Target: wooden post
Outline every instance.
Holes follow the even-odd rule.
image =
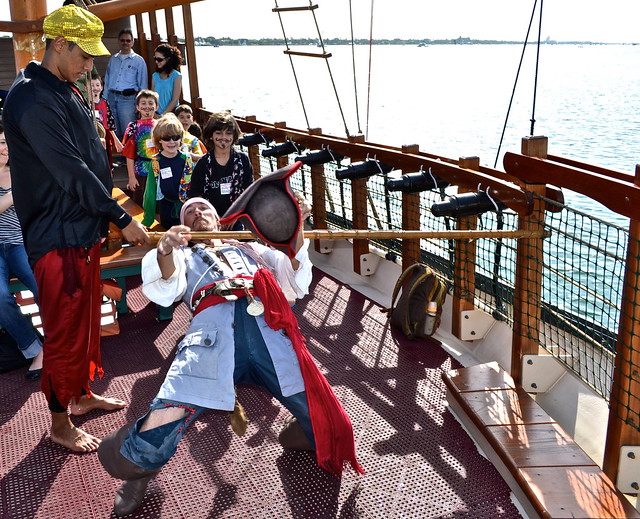
[[[527,136],[522,139],[521,144],[521,151],[522,155],[544,159],[547,159],[548,143],[548,138],[544,136]]]
[[[151,10],[148,14],[149,20],[150,32],[152,44],[152,52],[154,52],[156,47],[161,43],[161,38],[159,33],[158,26],[156,11]]]
[[[13,38],[16,72],[17,73],[33,60],[41,61],[44,55],[45,49],[45,43],[42,39],[43,33],[41,29],[33,32],[25,33],[14,33]],[[41,19],[47,15],[47,4],[46,0],[32,0],[28,1],[20,0],[10,0],[10,9],[13,21],[29,21]]]
[[[327,214],[326,181],[324,173],[324,165],[310,166],[311,178],[311,187],[313,211],[313,217],[314,229],[327,229]],[[313,135],[322,135],[321,128],[309,129],[309,133]],[[314,240],[314,250],[320,253],[321,249],[320,240]]]
[[[411,230],[420,230],[420,193],[402,193],[402,229]],[[412,264],[419,261],[421,256],[420,245],[420,240],[412,239],[407,240],[403,240],[401,248],[402,254],[402,266],[403,270],[407,268]],[[403,145],[401,149],[403,153],[411,153],[415,154],[419,153],[419,145]]]
[[[192,108],[195,110],[202,108],[202,101],[200,97],[197,66],[196,51],[195,47],[192,17],[192,13],[190,4],[185,4],[182,8],[183,13],[185,40],[185,45],[187,65],[189,78],[190,98],[192,104]]]
[[[616,353],[609,410],[610,408],[603,464],[603,469],[614,483],[617,479],[621,445],[640,446],[640,375],[638,367],[640,363],[640,220],[630,219],[630,225],[626,265],[622,295],[619,329],[616,347]],[[640,165],[636,165],[634,184],[640,187]]]
[[[287,166],[289,161],[288,156],[281,156],[276,158],[276,165],[277,169],[283,168],[283,167]],[[277,128],[286,128],[286,122],[277,122],[273,125]]]
[[[261,165],[258,145],[254,145],[252,146],[248,146],[248,154],[253,170],[253,175],[254,181],[258,179],[262,176],[261,171]],[[257,117],[255,115],[245,116],[245,121],[256,121]]]
[[[165,8],[164,11],[165,15],[165,19],[167,38],[168,43],[174,46],[178,46],[178,38],[175,32],[175,25],[173,13],[173,8]]]
[[[351,180],[352,217],[352,221],[353,229],[368,229],[367,190],[367,183],[368,179],[363,179]],[[369,240],[354,239],[352,248],[353,260],[353,271],[358,274],[362,274],[361,269],[361,256],[369,253]]]
[[[541,312],[543,248],[541,238],[528,238],[517,240],[513,319],[514,323],[513,327],[512,356],[510,372],[517,384],[522,384],[522,359],[525,354],[538,354],[539,348],[539,332]],[[533,212],[527,217],[519,216],[519,230],[542,231],[544,227],[544,216],[545,204],[539,196],[535,196]],[[547,137],[527,137],[523,139],[522,150],[531,153],[540,153],[546,157],[547,143]],[[546,184],[523,184],[522,189],[526,192],[531,192],[541,196],[546,196]]]
[[[139,53],[145,61],[147,66],[148,80],[147,88],[151,88],[151,78],[155,67],[152,68],[153,59],[150,59],[150,55],[149,46],[146,33],[144,31],[143,15],[137,14],[135,16],[136,24],[137,40],[139,47]]]
[[[454,240],[455,251],[454,274],[454,287],[452,303],[452,334],[460,339],[462,335],[462,311],[474,310],[476,253],[477,241]],[[478,216],[473,216],[457,218],[457,230],[473,230],[477,228]],[[480,171],[480,157],[460,157],[458,163],[458,167]],[[467,189],[459,189],[459,194],[471,191]]]

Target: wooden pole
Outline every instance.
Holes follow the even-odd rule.
[[[406,193],[402,192],[402,229],[411,230],[415,231],[420,229],[420,218],[421,214],[420,193]],[[402,269],[405,270],[412,264],[419,261],[421,256],[421,250],[419,240],[403,240],[401,248],[402,260]],[[401,148],[402,153],[411,154],[419,153],[419,145],[403,145]],[[403,174],[411,172],[403,170]]]
[[[44,55],[45,49],[45,43],[42,39],[42,24],[33,25],[33,32],[28,32],[14,33],[13,38],[16,72],[17,73],[33,60],[41,61]],[[10,8],[13,21],[24,22],[44,18],[47,14],[47,4],[46,0],[33,0],[28,2],[17,0],[10,0]]]
[[[539,242],[525,239],[517,243],[514,289],[512,348],[510,373],[517,384],[522,384],[522,360],[524,355],[531,354],[538,354],[539,350],[540,319],[541,315],[543,248]],[[544,229],[545,213],[545,204],[542,199],[546,192],[546,184],[525,184],[521,187],[526,192],[540,195],[533,198],[533,212],[529,215],[519,215],[519,230],[534,232],[539,232]],[[530,153],[538,153],[546,157],[546,137],[541,137],[534,140],[528,138],[522,139],[528,143],[535,142],[536,146],[527,147],[523,143],[523,151]]]
[[[452,239],[469,240],[499,238],[515,239],[542,238],[548,236],[544,231],[510,230],[495,231],[489,230],[463,230],[441,231],[428,231],[416,230],[412,231],[394,230],[310,230],[304,231],[304,237],[317,240],[322,239],[351,239],[355,240],[362,239]],[[217,239],[235,239],[239,240],[254,239],[255,235],[250,231],[192,231],[191,238],[196,240]],[[150,232],[149,235],[152,240],[158,241],[164,236],[165,232]]]
[[[640,400],[640,378],[638,374],[638,364],[640,360],[640,270],[640,220],[630,219],[627,257],[622,297],[619,329],[616,347],[616,354],[610,401],[610,408],[603,464],[603,469],[613,482],[617,480],[620,456],[620,448],[625,445],[634,446],[640,445]],[[635,183],[640,187],[640,165],[636,165]]]
[[[473,310],[475,306],[476,255],[476,243],[464,240],[457,240],[455,243],[454,264],[451,333],[460,340],[462,336],[463,312]],[[478,215],[457,218],[456,226],[458,230],[464,230],[468,231],[477,229]],[[480,158],[475,157],[460,157],[458,163],[459,167],[477,171],[480,171]],[[458,194],[471,192],[470,188],[458,188]]]
[[[185,39],[186,62],[188,71],[189,80],[190,100],[195,111],[202,107],[202,101],[200,97],[197,65],[196,52],[193,27],[191,6],[187,4],[182,7],[183,15]]]

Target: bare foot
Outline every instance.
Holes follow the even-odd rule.
[[[91,398],[86,395],[81,396],[77,403],[73,398],[70,404],[70,414],[77,416],[83,415],[94,409],[98,409],[110,411],[124,408],[128,404],[121,400],[113,398],[103,397],[92,393]]]
[[[52,441],[73,451],[81,453],[88,452],[92,452],[97,450],[101,440],[89,434],[73,425],[66,413],[52,413],[52,424],[50,436]]]

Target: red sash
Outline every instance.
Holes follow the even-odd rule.
[[[301,368],[316,446],[316,458],[319,466],[339,477],[347,465],[351,466],[355,472],[364,474],[364,470],[356,459],[355,445],[351,421],[333,392],[328,382],[317,366],[307,348],[296,319],[287,300],[271,272],[266,269],[258,269],[254,276],[254,291],[265,307],[265,322],[274,330],[284,329],[294,348]],[[208,307],[228,300],[218,295],[210,295],[201,301],[195,310],[194,315]],[[234,290],[233,293],[239,297],[247,296],[243,290]]]

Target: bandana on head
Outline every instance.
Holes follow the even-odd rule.
[[[193,203],[198,202],[206,204],[210,208],[217,218],[219,218],[216,210],[212,204],[207,200],[203,198],[199,197],[195,197],[187,200],[183,205],[180,211],[180,223],[184,226],[184,218],[185,212],[187,207]]]

